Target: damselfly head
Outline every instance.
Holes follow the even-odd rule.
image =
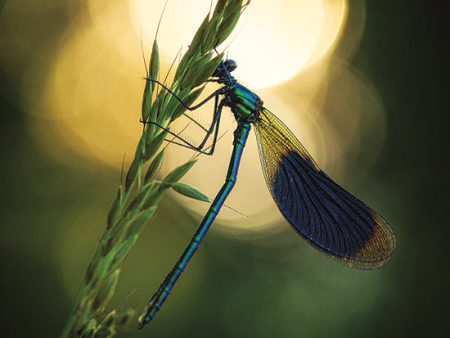
[[[228,59],[224,61],[225,66],[228,72],[230,72],[234,71],[237,67],[237,62],[232,59]]]
[[[237,63],[232,59],[228,59],[226,60],[221,62],[216,69],[212,75],[213,77],[217,77],[221,78],[225,76],[233,71],[237,68]]]

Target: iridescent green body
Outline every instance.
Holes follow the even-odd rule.
[[[139,319],[140,328],[142,327],[153,319],[162,306],[192,257],[197,250],[228,196],[234,186],[236,181],[241,158],[249,132],[251,128],[251,124],[259,119],[261,109],[263,108],[263,101],[254,93],[240,84],[228,72],[223,80],[225,86],[220,90],[224,97],[218,107],[219,115],[223,106],[228,106],[232,111],[239,125],[234,132],[233,150],[226,179],[224,184],[209,208],[196,233],[180,258],[152,298],[143,313]]]
[[[169,295],[175,284],[183,272],[205,236],[235,184],[237,179],[238,170],[242,154],[251,128],[251,124],[258,120],[263,106],[263,101],[254,93],[240,84],[227,72],[221,81],[226,85],[218,91],[224,96],[218,108],[219,116],[223,107],[226,106],[230,108],[236,118],[238,125],[234,133],[233,149],[227,174],[224,184],[214,200],[191,241],[169,274],[149,302],[139,319],[139,324],[141,328],[152,320],[156,315]]]
[[[231,77],[232,84],[229,88],[229,91],[225,95],[226,102],[225,105],[230,107],[235,116],[236,120],[243,120],[251,123],[257,120],[259,116],[259,113],[263,106],[263,101],[254,93],[247,88],[242,85],[237,83],[235,79]]]

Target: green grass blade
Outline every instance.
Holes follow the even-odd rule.
[[[172,189],[180,194],[190,198],[205,202],[211,202],[211,199],[197,188],[181,182],[177,182],[171,185]]]

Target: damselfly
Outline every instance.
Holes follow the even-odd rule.
[[[160,85],[174,96],[187,110],[195,110],[210,100],[215,99],[215,107],[211,126],[207,129],[206,136],[197,147],[168,130],[184,146],[209,155],[213,153],[217,138],[222,110],[225,106],[230,108],[237,122],[237,127],[234,133],[233,149],[225,182],[210,207],[193,238],[179,259],[151,299],[139,319],[140,328],[153,319],[167,298],[175,284],[202,241],[236,182],[240,161],[251,127],[255,130],[262,167],[267,185],[281,213],[299,235],[321,252],[348,266],[364,269],[375,269],[385,264],[395,248],[395,236],[385,221],[379,214],[341,187],[322,171],[296,137],[280,120],[264,107],[263,102],[256,94],[237,82],[231,73],[237,66],[235,61],[228,59],[220,63],[209,81],[216,82],[222,86],[197,105],[189,107],[158,80],[146,79]],[[210,149],[204,147],[211,135],[213,139]]]

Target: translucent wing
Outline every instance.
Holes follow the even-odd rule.
[[[394,234],[382,217],[372,209],[338,185],[326,174],[320,169],[306,150],[288,128],[276,117],[264,108],[261,112],[261,119],[254,123],[258,144],[261,162],[267,184],[280,211],[298,233],[318,250],[347,265],[362,269],[375,269],[385,264],[395,247],[395,238]]]

